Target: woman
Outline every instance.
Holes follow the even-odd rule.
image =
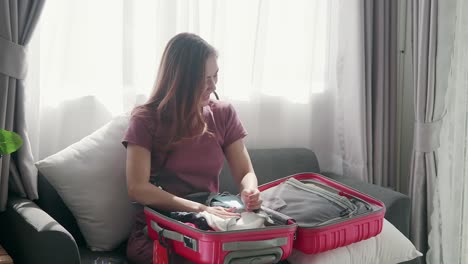
[[[211,207],[182,198],[195,192],[218,192],[218,178],[226,157],[235,180],[239,184],[241,196],[247,210],[259,209],[261,202],[257,185],[257,180],[247,151],[242,140],[247,134],[231,105],[220,101],[210,100],[210,94],[215,92],[218,75],[217,55],[214,48],[196,34],[182,33],[172,38],[167,45],[163,54],[154,90],[148,101],[134,110],[123,143],[127,148],[127,178],[128,194],[133,201],[167,211],[206,212],[225,218],[237,216],[232,210],[216,207]],[[146,224],[143,212],[139,212],[128,242],[127,255],[130,261],[137,263],[152,263],[152,244],[142,231]],[[150,182],[150,175],[154,182],[159,188]]]

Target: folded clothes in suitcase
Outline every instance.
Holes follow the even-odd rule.
[[[287,177],[259,186],[263,203],[262,208],[276,220],[285,222],[294,220],[298,225],[293,247],[307,254],[317,253],[343,246],[375,236],[381,232],[386,208],[382,202],[340,183],[319,174],[311,173],[302,173]]]
[[[262,210],[272,217],[275,224],[260,228],[226,231],[206,231],[187,225],[149,207],[144,207],[148,226],[148,235],[155,241],[155,250],[161,249],[161,245],[168,247],[171,251],[196,263],[224,264],[231,263],[275,263],[288,257],[293,247],[305,253],[317,253],[343,246],[377,235],[381,232],[385,210],[383,203],[375,199],[342,184],[315,173],[302,173],[287,177],[259,186],[263,203]]]
[[[171,258],[164,252],[163,247],[170,250],[169,255],[174,253],[196,263],[213,264],[228,264],[256,263],[261,264],[272,263],[276,263],[287,258],[291,253],[297,224],[293,220],[282,223],[277,223],[259,228],[239,229],[233,228],[226,231],[209,231],[193,227],[193,225],[178,221],[171,217],[171,213],[160,212],[145,206],[145,213],[148,226],[148,234],[151,239],[155,240],[153,254],[153,259],[158,259],[158,254],[166,255],[162,259],[155,263],[172,263],[163,259]],[[219,201],[214,201],[214,204],[219,203]],[[175,260],[173,264],[179,264]]]

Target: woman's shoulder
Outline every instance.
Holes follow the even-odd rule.
[[[145,120],[145,119],[150,120],[154,120],[157,115],[155,110],[149,107],[141,106],[136,106],[131,113],[131,118]]]
[[[133,125],[131,124],[142,126],[153,129],[157,124],[157,115],[155,111],[147,108],[142,108],[144,107],[138,108],[137,106],[132,112],[130,118],[130,124]]]
[[[231,103],[225,101],[215,100],[210,100],[209,104],[208,105],[213,113],[217,113],[224,114],[229,113],[235,111],[234,108]]]

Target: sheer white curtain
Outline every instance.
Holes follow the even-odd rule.
[[[468,263],[468,139],[468,51],[467,47],[468,39],[468,3],[463,0],[455,0],[441,3],[441,7],[452,10],[454,12],[444,14],[451,17],[443,17],[444,13],[442,12],[442,19],[449,19],[455,17],[455,27],[446,28],[454,31],[454,38],[444,42],[454,47],[450,58],[451,62],[449,73],[446,101],[447,114],[444,118],[441,133],[441,146],[439,152],[439,165],[437,175],[436,190],[433,198],[434,212],[431,217],[432,228],[429,237],[429,250],[427,254],[427,262],[433,264],[445,263],[450,264],[461,264]]]
[[[343,174],[343,167],[351,170],[350,174],[367,179],[366,168],[363,79],[364,73],[362,23],[362,1],[315,0],[271,1],[253,0],[190,0],[146,0],[133,1],[119,0],[94,0],[72,1],[48,0],[39,30],[33,44],[30,80],[35,88],[30,94],[29,122],[36,159],[41,159],[73,143],[105,123],[113,116],[127,111],[145,99],[152,87],[160,56],[167,41],[177,33],[186,31],[199,34],[219,50],[220,79],[217,90],[221,98],[233,103],[249,133],[247,141],[248,147],[307,147],[317,152],[323,169]]]

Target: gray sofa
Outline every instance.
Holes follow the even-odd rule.
[[[33,264],[37,263],[60,264],[90,264],[100,257],[110,257],[125,263],[125,243],[112,252],[93,252],[86,248],[85,241],[73,216],[54,189],[40,173],[38,179],[39,200],[33,201],[13,196],[9,198],[7,211],[0,213],[0,242],[13,258],[16,264]],[[408,197],[400,193],[374,185],[368,184],[351,178],[320,171],[319,165],[315,153],[307,149],[296,148],[288,149],[253,149],[249,151],[260,184],[282,177],[300,172],[320,172],[324,175],[370,195],[384,202],[386,206],[386,213],[385,218],[404,234],[408,237],[409,229],[410,201]],[[237,193],[237,189],[230,175],[226,165],[221,174],[221,190]],[[416,261],[406,263],[418,263]]]

